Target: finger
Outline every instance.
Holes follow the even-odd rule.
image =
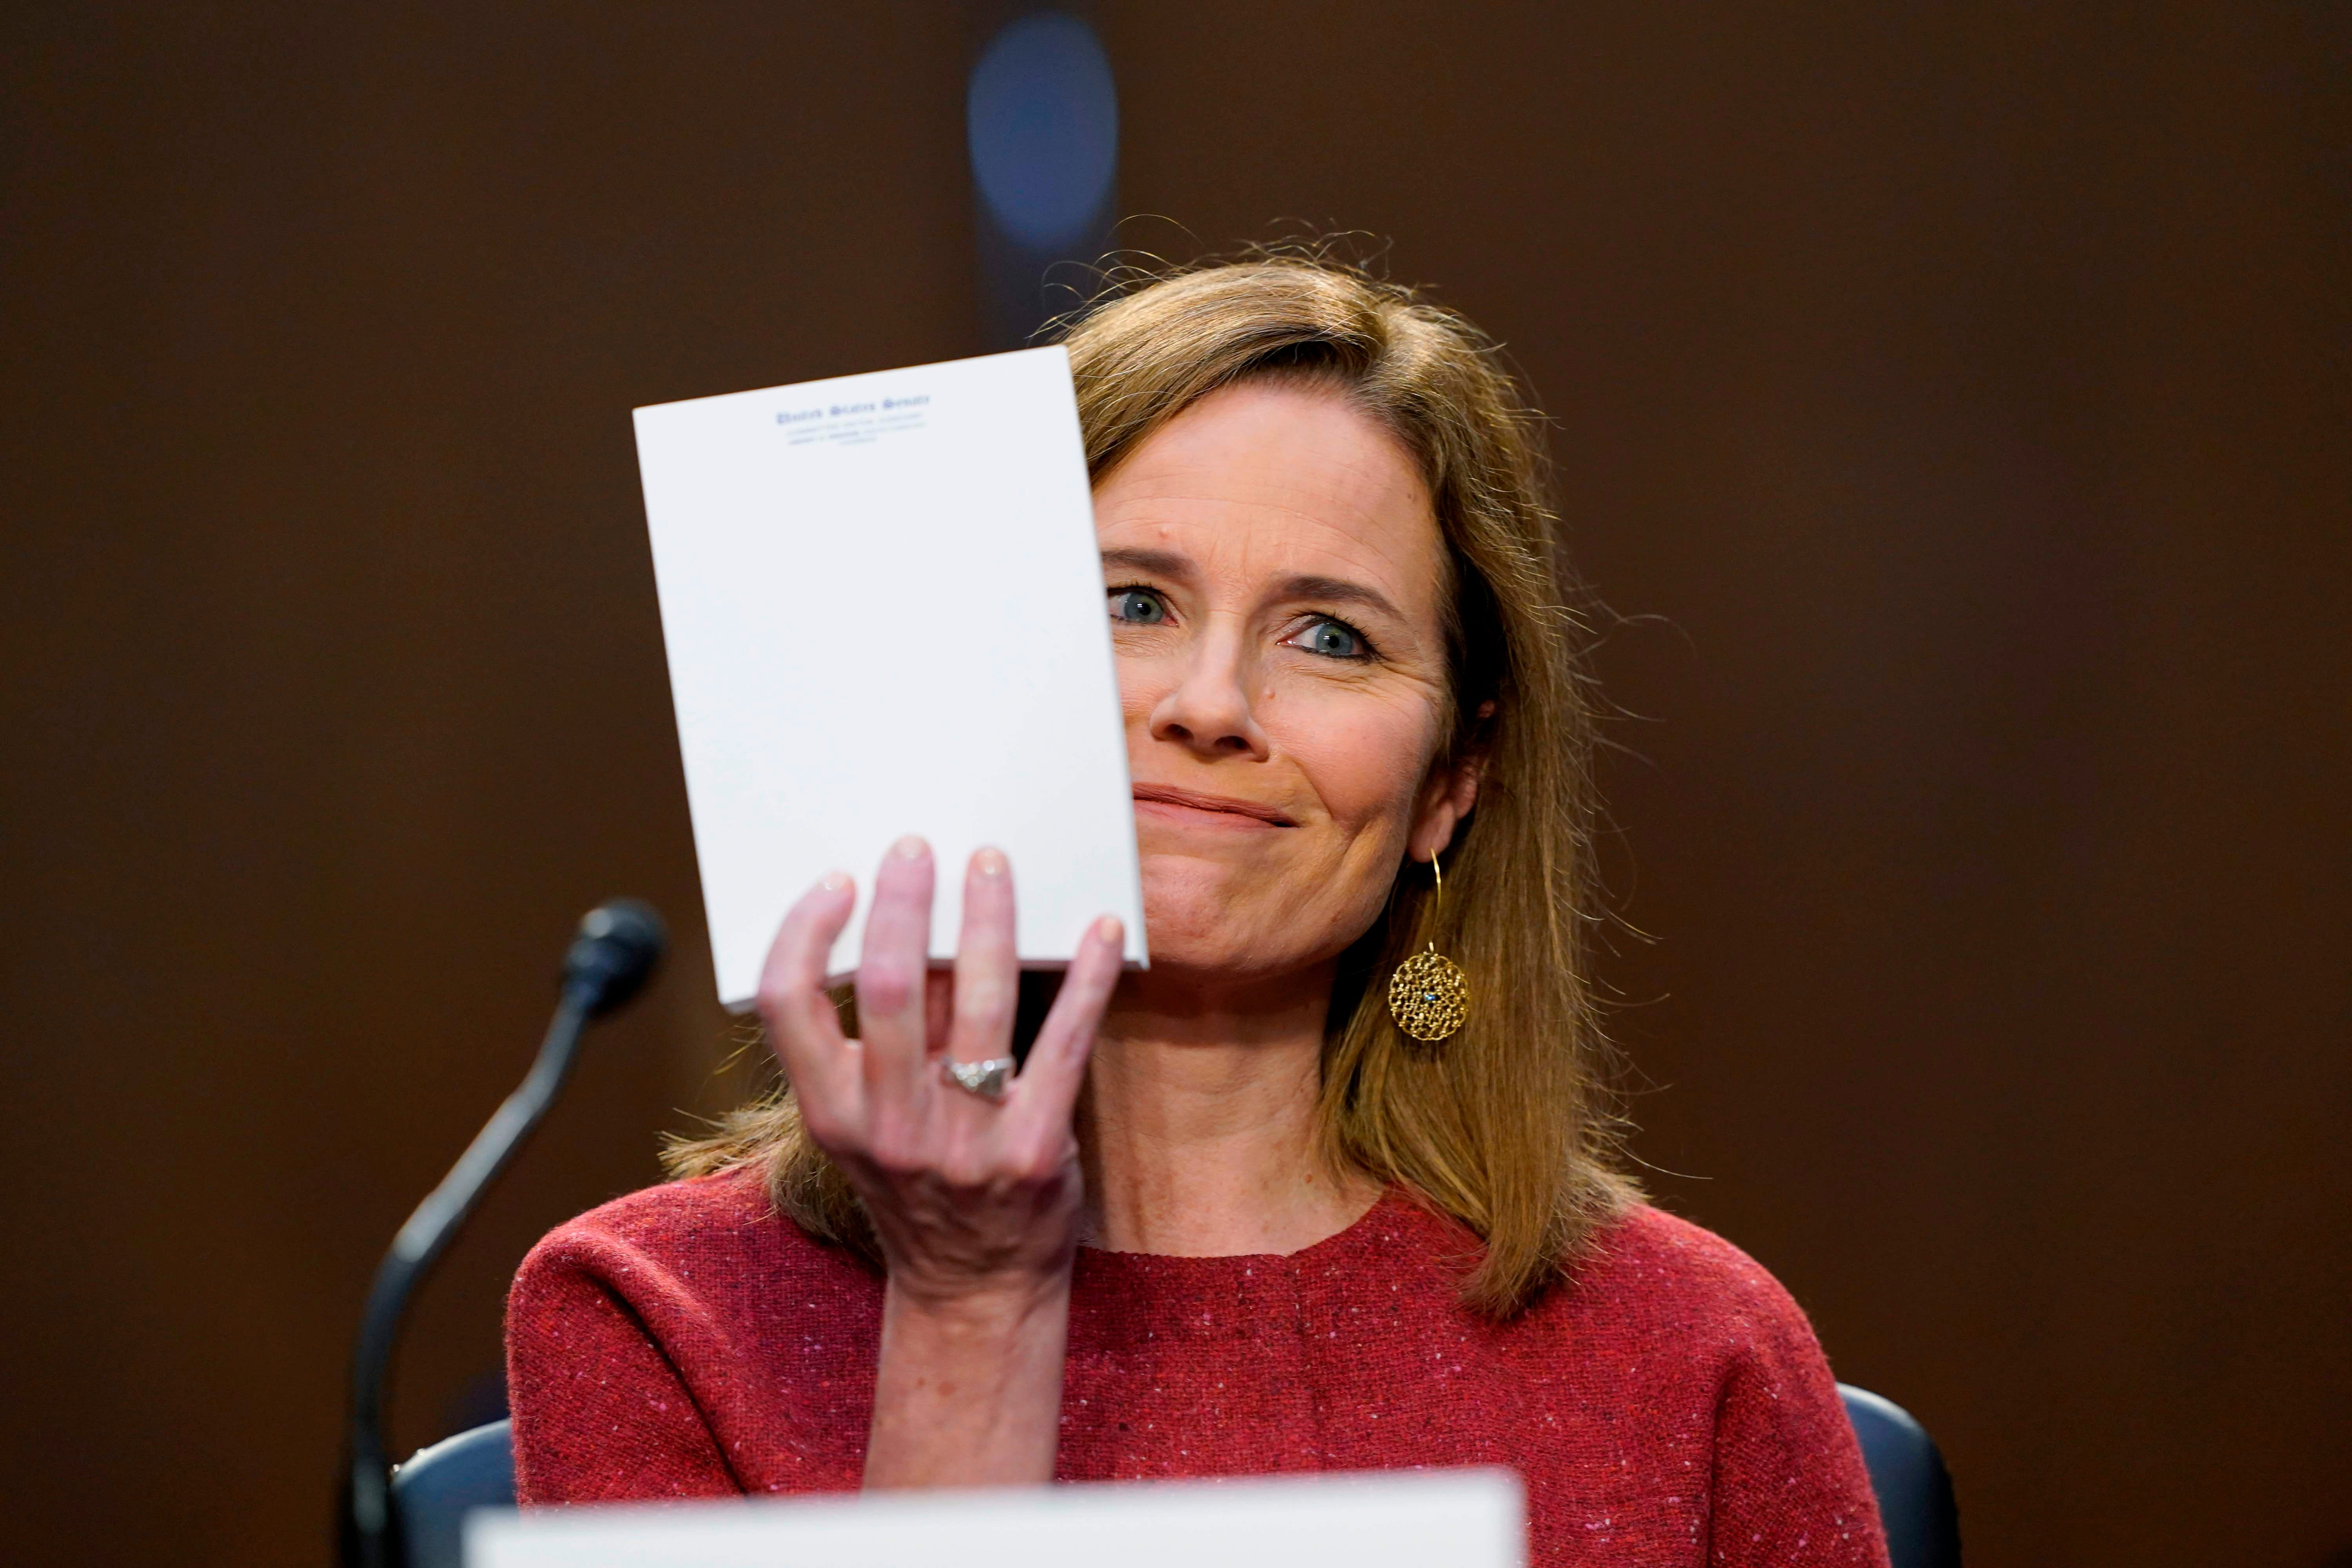
[[[1060,1134],[1067,1127],[1104,1010],[1120,975],[1124,930],[1118,919],[1107,915],[1095,921],[1066,970],[1061,989],[1014,1084],[1008,1110],[1007,1139],[1031,1139]]]
[[[824,984],[832,949],[856,906],[855,880],[837,871],[821,879],[789,910],[765,960],[754,1000],[772,1049],[798,1096],[838,1099],[844,1090],[856,1091],[856,1074],[848,1060],[852,1052]]]
[[[954,972],[953,1015],[946,1054],[960,1061],[982,1061],[1009,1056],[1019,981],[1014,896],[1009,862],[1002,851],[991,847],[979,850],[971,858],[965,880],[961,928]]]
[[[865,1086],[874,1110],[906,1106],[911,1096],[915,1076],[925,1060],[925,986],[934,877],[931,851],[921,838],[909,836],[893,846],[881,863],[865,927],[860,964],[856,979]]]
[[[954,978],[950,971],[932,969],[927,972],[925,995],[925,1047],[927,1058],[944,1055],[951,1026]]]

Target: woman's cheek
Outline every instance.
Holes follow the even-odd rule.
[[[1115,670],[1122,712],[1130,721],[1147,719],[1172,685],[1168,660],[1115,649]]]
[[[1423,704],[1370,700],[1359,693],[1312,703],[1293,701],[1281,706],[1279,732],[1268,728],[1279,744],[1285,742],[1333,819],[1360,827],[1391,815],[1401,822],[1409,816],[1433,750],[1433,716]]]

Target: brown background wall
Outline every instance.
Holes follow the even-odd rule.
[[[1214,2],[1097,9],[1124,95],[1122,193],[1136,244],[1185,253],[1304,222],[1391,236],[1391,262],[1502,332],[1549,405],[1581,563],[1621,611],[1601,662],[1617,700],[1612,876],[1634,926],[1610,959],[1655,1191],[1760,1256],[1812,1310],[1841,1373],[1908,1404],[1945,1442],[1978,1563],[2316,1563],[2352,1547],[2352,1187],[2347,702],[2347,29],[2337,7],[1416,6]],[[653,1133],[734,1093],[707,972],[625,415],[634,404],[971,353],[977,342],[960,100],[970,26],[950,7],[18,9],[5,50],[5,825],[6,1408],[0,1468],[11,1560],[292,1565],[323,1560],[346,1335],[377,1250],[527,1061],[569,921],[609,890],[658,900],[681,939],[666,984],[593,1047],[573,1092],[422,1302],[399,1384],[400,1440],[425,1441],[496,1349],[502,1279],[546,1226],[654,1176]]]

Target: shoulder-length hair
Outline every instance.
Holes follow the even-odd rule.
[[[1547,497],[1540,416],[1522,395],[1494,343],[1470,323],[1404,288],[1313,256],[1273,254],[1142,277],[1078,319],[1065,331],[1089,468],[1097,483],[1176,416],[1215,390],[1254,377],[1306,378],[1345,397],[1386,426],[1421,463],[1445,548],[1453,756],[1476,758],[1483,779],[1475,806],[1445,852],[1442,901],[1427,868],[1406,864],[1382,916],[1348,952],[1328,1014],[1318,1113],[1325,1154],[1461,1223],[1479,1242],[1461,1285],[1465,1304],[1499,1318],[1522,1309],[1636,1189],[1614,1166],[1615,1131],[1587,963],[1589,934],[1599,918],[1591,861],[1592,701],[1581,656],[1585,631]],[[676,1177],[762,1164],[776,1205],[806,1230],[874,1256],[873,1230],[845,1177],[806,1133],[787,1087],[722,1119],[709,1136],[672,1142],[666,1163]],[[1468,1021],[1440,1045],[1419,1045],[1396,1028],[1384,1004],[1388,972],[1432,942],[1467,971],[1474,995]]]

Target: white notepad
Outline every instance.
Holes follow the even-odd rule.
[[[932,844],[940,868],[929,952],[943,962],[956,950],[964,863],[974,848],[993,844],[1012,858],[1019,910],[1018,954],[1027,967],[1066,964],[1091,920],[1108,912],[1125,921],[1129,963],[1147,960],[1125,746],[1086,466],[1066,353],[1057,347],[642,407],[635,428],[673,697],[720,1001],[746,1006],[783,912],[824,874],[840,868],[857,878],[859,906],[830,960],[834,977],[855,971],[875,868],[896,838],[917,832]]]
[[[474,1512],[466,1524],[466,1559],[472,1568],[1299,1568],[1303,1564],[1344,1563],[1353,1568],[1522,1568],[1526,1559],[1523,1489],[1511,1471],[1478,1468],[1219,1480],[1075,1485],[989,1491],[890,1492],[794,1500],[773,1500]]]

